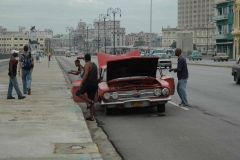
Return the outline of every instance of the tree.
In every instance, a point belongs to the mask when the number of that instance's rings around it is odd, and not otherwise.
[[[176,44],[177,46],[176,41],[172,41],[174,42],[169,46],[172,48],[176,48]]]
[[[193,50],[197,50],[196,44],[193,44]]]

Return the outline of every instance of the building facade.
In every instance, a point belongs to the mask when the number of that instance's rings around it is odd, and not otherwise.
[[[216,10],[218,14],[214,17],[213,18],[216,24],[216,28],[217,32],[213,37],[216,41],[216,51],[219,52],[227,53],[231,59],[232,57],[233,59],[233,37],[232,32],[234,21],[234,17],[233,8],[234,2],[233,0],[231,1],[226,1],[220,2],[216,4]]]
[[[10,51],[14,49],[14,50],[18,50],[21,52],[23,51],[23,47],[26,45],[29,45],[30,37],[30,32],[28,31],[26,31],[25,27],[19,27],[19,31],[7,31],[7,29],[5,29],[2,33],[1,31],[0,38],[0,51],[3,53],[10,53]],[[43,35],[40,35],[36,34],[36,37],[35,37],[38,42],[36,50],[44,50],[45,46],[44,44],[45,38]]]
[[[146,33],[142,31],[138,33],[133,33],[126,35],[125,41],[125,45],[128,46],[143,46],[150,47],[150,44],[151,46],[152,47],[160,47],[161,45],[161,38],[158,34],[154,33],[150,34],[151,33]],[[151,44],[150,43],[151,41]]]
[[[185,28],[189,29],[197,27],[201,28],[202,27],[206,27],[209,23],[209,22],[215,14],[215,10],[214,8],[216,1],[214,0],[178,0],[178,28]]]
[[[207,28],[199,28],[195,27],[197,28],[187,29],[183,29],[182,32],[184,34],[188,33],[189,34],[193,34],[193,38],[192,41],[193,43],[200,52],[204,54],[208,54],[213,53],[213,51],[215,48],[215,43],[216,43],[214,39],[212,39],[212,37],[215,33],[215,27]],[[167,49],[168,47],[169,49],[174,42],[179,43],[181,43],[180,38],[179,40],[178,36],[181,32],[181,29],[175,28],[170,28],[170,26],[166,27],[168,28],[162,28],[162,47]],[[180,45],[182,44],[178,45],[176,46],[182,46]],[[184,42],[184,37],[183,40]],[[177,40],[178,38],[178,42]]]
[[[234,50],[233,54],[233,58],[236,59],[239,57],[240,57],[240,0],[236,0],[234,4],[234,27],[233,25],[232,33],[234,37],[234,45],[233,50]]]

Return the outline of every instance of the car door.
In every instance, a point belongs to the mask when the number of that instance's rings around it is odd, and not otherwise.
[[[239,57],[237,62],[236,69],[236,71],[239,78],[240,76],[240,57]]]

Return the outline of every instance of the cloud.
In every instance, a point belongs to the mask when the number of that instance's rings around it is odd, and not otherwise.
[[[67,26],[71,26],[75,28],[80,19],[88,24],[92,24],[94,19],[98,19],[100,14],[106,14],[109,7],[116,8],[118,7],[121,8],[122,16],[116,14],[116,20],[121,20],[121,27],[125,27],[127,33],[144,31],[145,32],[150,32],[150,0],[33,0],[0,0],[0,8],[1,12],[0,17],[1,20],[0,25],[11,30],[17,30],[19,26],[24,26],[28,28],[33,25],[35,25],[37,29],[43,30],[48,28],[53,29],[54,33],[64,33]],[[174,28],[177,24],[177,0],[152,0],[153,4],[153,32],[161,33],[161,28],[170,25]],[[111,16],[113,20],[113,15],[111,15]]]

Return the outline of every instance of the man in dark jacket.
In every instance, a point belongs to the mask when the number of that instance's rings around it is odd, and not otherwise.
[[[18,99],[24,99],[25,97],[26,96],[22,96],[22,94],[19,88],[17,78],[16,79],[17,72],[17,68],[18,60],[16,60],[17,55],[18,57],[18,52],[20,51],[12,50],[11,53],[12,53],[12,57],[10,58],[9,65],[9,70],[8,74],[10,78],[9,83],[7,98],[8,99],[14,99],[16,98],[12,96],[12,92],[13,86],[16,91],[18,95]]]

